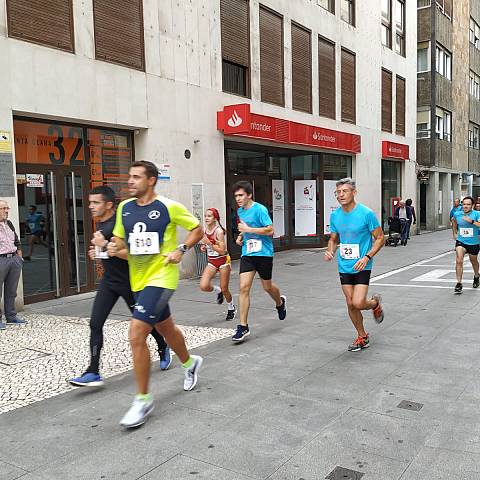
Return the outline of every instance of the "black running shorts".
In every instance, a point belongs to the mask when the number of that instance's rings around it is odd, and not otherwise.
[[[175,290],[152,286],[148,286],[138,292],[134,292],[134,297],[136,302],[133,309],[133,318],[143,321],[153,326],[158,323],[169,318],[171,314],[169,306],[169,301]]]
[[[273,261],[273,257],[261,256],[242,256],[240,262],[240,274],[253,271],[257,272],[262,280],[272,280]]]
[[[364,270],[354,274],[344,273],[339,273],[340,277],[340,281],[342,285],[356,285],[360,284],[365,285],[369,285],[371,270]]]
[[[455,246],[455,248],[461,246],[459,247],[463,247],[466,250],[469,255],[477,256],[479,253],[480,249],[480,245],[469,245],[464,243],[457,240]]]

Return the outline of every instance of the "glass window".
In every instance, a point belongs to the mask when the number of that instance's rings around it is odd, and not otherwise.
[[[391,48],[391,33],[390,28],[384,25],[382,25],[382,44],[387,47]]]
[[[352,25],[355,25],[354,15],[354,11],[355,5],[354,0],[341,0],[341,19]]]
[[[425,72],[429,70],[428,66],[429,52],[429,48],[427,47],[425,48],[421,48],[417,50],[417,72]]]
[[[426,7],[431,5],[430,0],[417,0],[417,8],[419,8]]]
[[[401,0],[396,0],[396,8],[395,13],[396,23],[396,27],[397,31],[402,32],[404,32],[405,14],[405,5],[403,1]]]
[[[334,12],[334,0],[317,0],[317,4],[332,13]]]
[[[392,48],[392,16],[391,12],[392,4],[392,0],[382,0],[382,44],[388,48]]]
[[[419,139],[426,138],[430,138],[430,132],[428,127],[428,123],[417,123],[417,133],[416,138]]]
[[[479,147],[479,127],[474,126],[473,129],[473,148],[478,149]]]
[[[393,216],[392,205],[392,199],[397,198],[401,196],[401,163],[396,161],[382,160],[382,225],[385,231],[388,231],[388,217]]]
[[[451,80],[452,68],[452,58],[450,53],[441,46],[437,45],[436,48],[436,71],[441,75],[450,80]]]
[[[391,0],[382,0],[382,18],[387,21],[390,21],[391,9]]]
[[[223,91],[226,92],[236,94],[242,96],[247,96],[247,67],[239,65],[223,60],[222,63],[222,73]]]

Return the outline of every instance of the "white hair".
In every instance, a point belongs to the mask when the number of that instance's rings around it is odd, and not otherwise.
[[[336,187],[338,187],[342,185],[349,185],[354,189],[356,189],[356,182],[350,177],[346,177],[341,179],[336,182]]]

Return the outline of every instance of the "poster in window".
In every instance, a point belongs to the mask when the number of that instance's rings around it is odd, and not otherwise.
[[[335,196],[336,184],[336,180],[324,180],[324,234],[330,234],[330,218],[332,213],[337,209],[339,205],[337,200]]]
[[[279,238],[285,236],[285,201],[284,180],[272,180],[272,190],[273,220],[274,234],[273,238]]]
[[[295,236],[299,237],[306,236],[316,236],[316,180],[312,179],[313,180],[295,180]]]

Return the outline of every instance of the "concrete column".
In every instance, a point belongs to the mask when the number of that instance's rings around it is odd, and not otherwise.
[[[260,53],[259,10],[259,4],[258,0],[250,1],[250,53],[251,57],[250,61],[251,69],[251,97],[252,101],[256,100],[261,102],[261,92],[260,69]]]
[[[426,226],[427,230],[436,230],[438,225],[438,202],[439,180],[439,172],[430,172],[430,177],[429,182],[427,186],[426,211]]]

